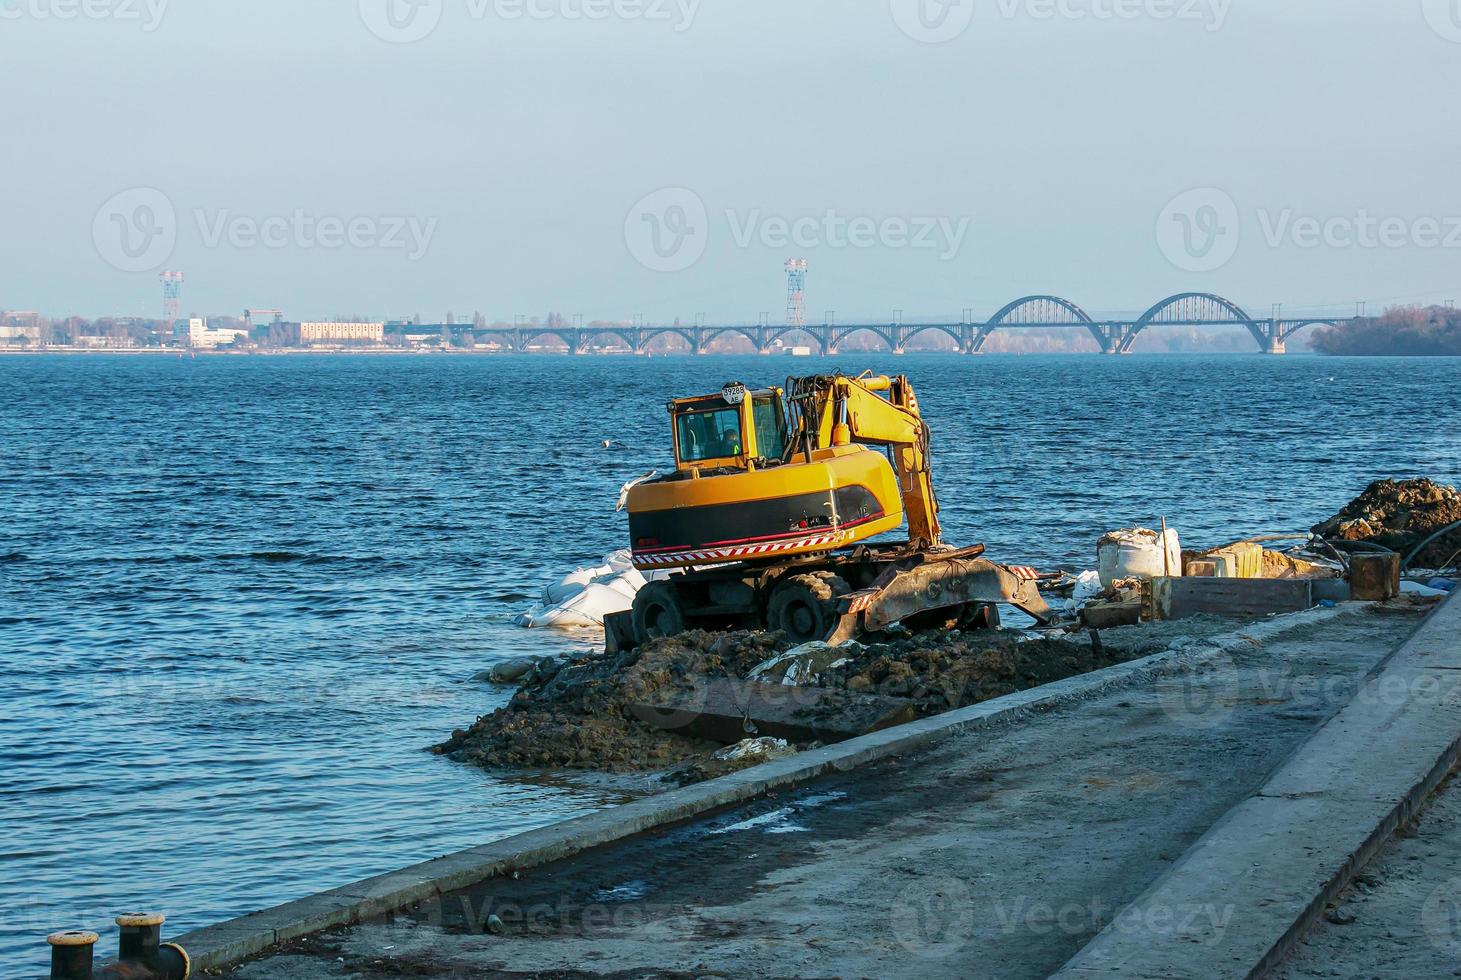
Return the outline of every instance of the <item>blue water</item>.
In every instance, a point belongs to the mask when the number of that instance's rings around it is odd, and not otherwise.
[[[1309,527],[1378,477],[1422,475],[1461,482],[1461,361],[1238,356],[1004,357],[850,355],[828,360],[753,357],[174,357],[99,355],[0,357],[0,646],[7,659],[0,708],[0,967],[0,975],[41,972],[51,929],[102,926],[133,907],[167,911],[172,934],[589,810],[610,801],[599,791],[498,778],[430,755],[423,748],[504,702],[503,693],[463,681],[500,657],[588,648],[593,638],[519,631],[509,620],[550,579],[623,544],[626,521],[612,509],[621,482],[667,463],[666,398],[720,388],[725,381],[778,382],[790,371],[872,368],[910,373],[932,425],[945,528],[954,543],[985,542],[1002,561],[1091,568],[1099,532],[1165,516],[1189,544]]]

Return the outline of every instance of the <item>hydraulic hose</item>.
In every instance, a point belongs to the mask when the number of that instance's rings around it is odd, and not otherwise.
[[[1432,534],[1410,551],[1402,560],[1402,570],[1407,569],[1414,558],[1432,542],[1457,529],[1461,529],[1461,521],[1457,521]]]

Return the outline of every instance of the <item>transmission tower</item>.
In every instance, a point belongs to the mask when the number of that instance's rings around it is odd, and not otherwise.
[[[804,328],[806,323],[805,310],[805,287],[808,262],[804,259],[790,259],[786,264],[788,287],[787,312],[787,326],[798,329]]]
[[[184,278],[183,273],[178,271],[165,271],[159,276],[162,285],[164,318],[169,329],[174,326],[176,322],[180,317],[180,296]]]

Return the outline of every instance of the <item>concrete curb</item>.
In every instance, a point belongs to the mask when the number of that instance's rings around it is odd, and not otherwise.
[[[1265,976],[1280,963],[1338,895],[1403,823],[1413,818],[1457,762],[1461,747],[1461,598],[1453,597],[1431,613],[1414,635],[1372,670],[1347,704],[1308,738],[1272,775],[1256,794],[1229,811],[1184,855],[1059,971],[1057,977],[1251,978]]]
[[[515,870],[534,867],[655,828],[679,822],[786,787],[910,751],[956,734],[1018,723],[1055,708],[1187,670],[1228,650],[1243,648],[1302,627],[1353,613],[1362,606],[1355,604],[1282,617],[1151,656],[778,760],[730,775],[611,808],[432,860],[189,933],[173,940],[188,951],[197,971],[229,966],[283,942],[384,915]]]

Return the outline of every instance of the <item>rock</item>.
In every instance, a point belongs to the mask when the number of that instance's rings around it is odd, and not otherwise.
[[[524,678],[538,666],[539,660],[532,658],[517,658],[496,663],[486,671],[481,672],[473,677],[472,681],[499,684],[505,684],[516,683]]]
[[[488,932],[494,935],[501,935],[505,930],[505,926],[502,919],[495,914],[490,914],[487,919],[486,926]]]
[[[1332,909],[1325,913],[1324,917],[1327,922],[1337,925],[1347,925],[1352,924],[1357,920],[1353,914],[1340,909]]]

